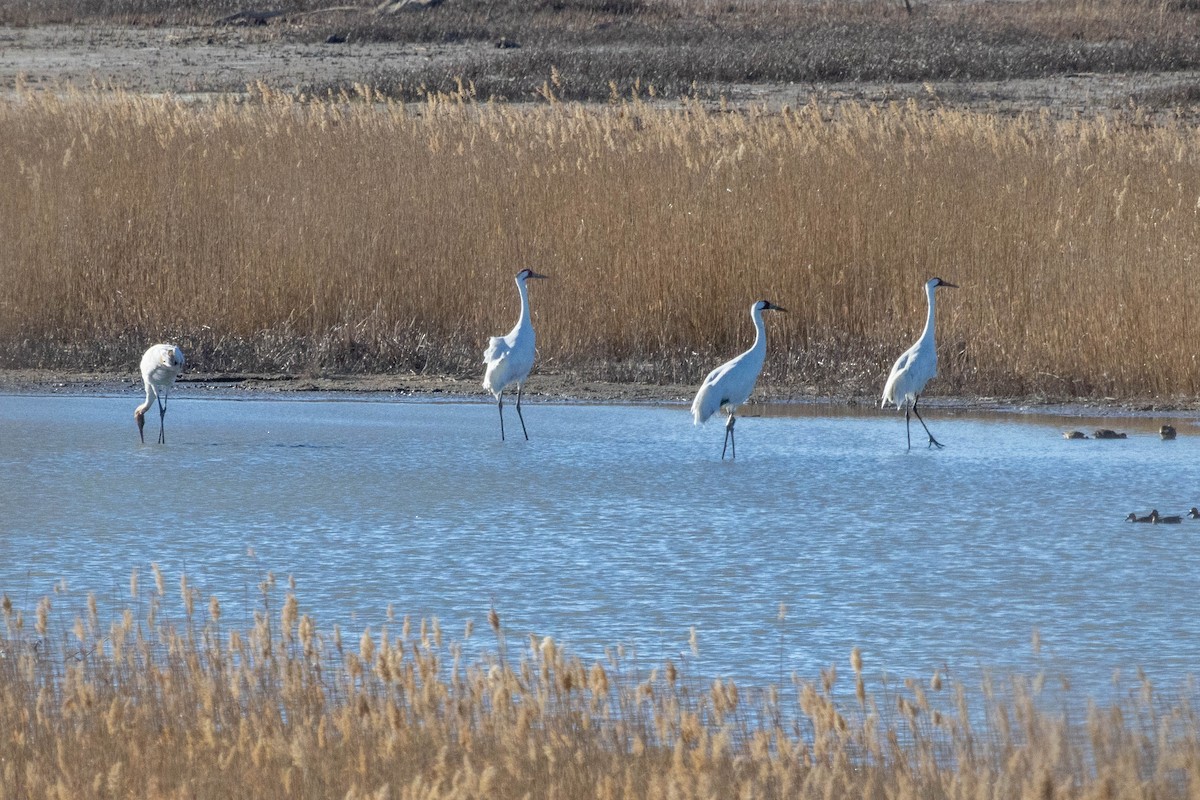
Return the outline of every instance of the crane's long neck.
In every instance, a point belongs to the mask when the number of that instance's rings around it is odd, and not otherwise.
[[[766,336],[765,325],[761,311],[756,304],[751,307],[751,314],[756,332],[754,342],[746,354],[753,354],[760,359],[765,358],[766,342]]]
[[[135,416],[139,416],[145,413],[151,406],[157,396],[157,390],[152,387],[149,380],[144,381],[146,398],[144,402],[135,409]]]
[[[520,315],[517,324],[518,329],[532,327],[528,294],[528,290],[526,282],[518,279],[516,282],[520,296]]]
[[[927,302],[927,318],[924,329],[919,340],[926,342],[933,343],[934,339],[935,321],[935,296],[936,287],[932,286],[926,286]]]

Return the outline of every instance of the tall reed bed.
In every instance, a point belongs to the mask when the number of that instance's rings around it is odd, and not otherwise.
[[[430,371],[471,375],[488,336],[507,330],[517,316],[513,274],[528,265],[554,277],[532,291],[541,368],[611,379],[687,382],[750,342],[748,306],[764,296],[793,312],[772,320],[767,379],[800,392],[875,393],[893,359],[919,332],[924,320],[923,281],[936,274],[963,287],[940,295],[941,392],[1143,396],[1196,394],[1200,371],[1188,325],[1200,300],[1196,271],[1200,210],[1200,130],[1178,123],[1149,124],[1137,115],[1058,121],[1046,115],[1013,119],[904,105],[732,110],[621,100],[599,107],[555,102],[552,75],[543,105],[509,106],[470,102],[469,92],[412,106],[375,102],[368,88],[354,95],[306,101],[261,90],[254,99],[205,102],[121,94],[22,94],[0,105],[0,367],[132,369],[145,344],[177,339],[199,371]]]
[[[748,688],[726,679],[704,680],[672,660],[648,668],[618,650],[588,663],[547,638],[508,642],[498,613],[488,615],[491,630],[451,642],[434,619],[350,635],[320,629],[291,590],[281,595],[270,575],[261,583],[262,604],[247,629],[227,623],[218,598],[206,599],[181,575],[178,606],[168,599],[163,574],[154,568],[154,587],[142,591],[134,575],[130,608],[102,612],[94,596],[76,612],[49,596],[27,610],[2,597],[5,628],[0,640],[0,797],[289,798],[735,798],[1177,798],[1194,797],[1200,777],[1200,722],[1187,702],[1162,703],[1149,683],[1115,706],[1047,712],[1038,695],[1041,679],[1013,678],[1005,691],[969,689],[937,675],[877,694],[856,649],[840,682],[834,665],[813,681],[795,679],[787,686]],[[477,659],[463,658],[463,644],[484,634],[495,646]]]

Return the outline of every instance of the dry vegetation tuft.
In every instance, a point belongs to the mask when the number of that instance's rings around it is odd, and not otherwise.
[[[472,660],[462,653],[475,634],[469,624],[460,643],[446,639],[436,619],[352,636],[321,631],[290,590],[280,599],[269,575],[260,586],[262,601],[249,630],[228,625],[217,598],[205,599],[181,576],[181,609],[169,611],[162,573],[154,568],[154,588],[143,594],[134,575],[132,607],[105,620],[93,596],[73,620],[47,596],[33,609],[21,609],[3,596],[5,628],[0,645],[0,797],[295,798],[717,798],[746,797],[964,798],[1184,798],[1194,796],[1200,774],[1200,722],[1188,704],[1158,701],[1149,682],[1116,707],[1047,711],[1038,703],[1042,677],[972,694],[939,674],[873,695],[857,649],[849,658],[854,692],[840,685],[832,666],[816,681],[753,690],[721,678],[707,683],[672,661],[647,672],[619,650],[589,665],[548,638],[510,647],[498,614],[489,615],[496,648]]]
[[[764,296],[793,310],[771,324],[768,379],[800,391],[875,393],[894,357],[918,334],[925,314],[921,283],[934,274],[962,285],[941,302],[942,392],[1144,397],[1200,392],[1200,368],[1185,329],[1200,296],[1195,276],[1200,215],[1200,131],[1182,123],[1147,124],[1137,115],[1057,121],[1046,115],[1014,119],[905,105],[712,112],[691,101],[668,107],[634,99],[596,108],[556,101],[551,79],[542,105],[517,107],[472,102],[469,90],[412,107],[380,101],[369,90],[310,102],[262,90],[254,100],[192,105],[173,99],[111,94],[21,94],[0,107],[0,367],[131,369],[150,341],[177,339],[198,371],[477,373],[485,336],[507,330],[516,317],[515,272],[527,264],[554,276],[532,292],[542,368],[620,380],[690,382],[750,340],[747,306]]]

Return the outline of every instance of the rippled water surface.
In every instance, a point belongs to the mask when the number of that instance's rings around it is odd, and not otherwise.
[[[499,442],[494,405],[452,402],[179,398],[171,401],[166,446],[139,445],[130,412],[138,398],[1,396],[0,415],[0,590],[28,610],[62,578],[70,590],[56,601],[56,611],[71,619],[89,590],[107,609],[127,605],[133,569],[147,587],[155,561],[173,586],[184,571],[203,596],[218,595],[229,623],[249,622],[263,573],[294,577],[302,608],[326,627],[380,626],[390,603],[398,614],[437,618],[454,637],[470,619],[482,630],[493,602],[514,641],[525,634],[552,635],[586,658],[623,643],[649,665],[687,650],[690,627],[696,627],[700,650],[694,670],[766,684],[794,671],[809,679],[861,646],[869,668],[900,676],[928,676],[937,668],[960,674],[985,668],[1066,674],[1080,692],[1104,693],[1114,671],[1141,667],[1162,683],[1181,686],[1200,656],[1199,521],[1157,526],[1124,523],[1129,511],[1179,513],[1200,502],[1200,432],[1189,419],[1175,419],[1179,440],[1159,441],[1156,420],[1119,420],[1132,437],[1124,441],[1063,441],[1063,429],[1097,427],[1098,421],[1010,414],[966,415],[931,409],[925,416],[946,450],[905,452],[903,417],[875,410],[791,409],[739,421],[737,461],[720,461],[721,425],[694,428],[684,408],[525,404],[529,443],[511,415],[506,443]],[[148,441],[157,434],[157,419],[147,420]]]

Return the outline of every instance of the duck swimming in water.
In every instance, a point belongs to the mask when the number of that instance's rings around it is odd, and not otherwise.
[[[1174,440],[1177,434],[1176,430],[1173,426],[1165,424],[1161,426],[1159,431],[1161,439],[1166,440]]]
[[[1155,508],[1149,515],[1151,522],[1157,524],[1161,523],[1170,524],[1176,524],[1181,523],[1181,518],[1179,515],[1161,516]]]
[[[1192,507],[1188,512],[1186,516],[1191,519],[1200,519],[1200,508]]]
[[[1099,429],[1094,432],[1094,438],[1099,439],[1127,439],[1127,434],[1123,432],[1119,433],[1109,429]]]
[[[1153,521],[1150,515],[1142,516],[1137,516],[1136,513],[1130,513],[1126,518],[1126,522],[1145,523],[1150,523]]]
[[[1084,432],[1075,430],[1065,432],[1062,434],[1064,439],[1072,440],[1079,439],[1087,439],[1089,438]]]

